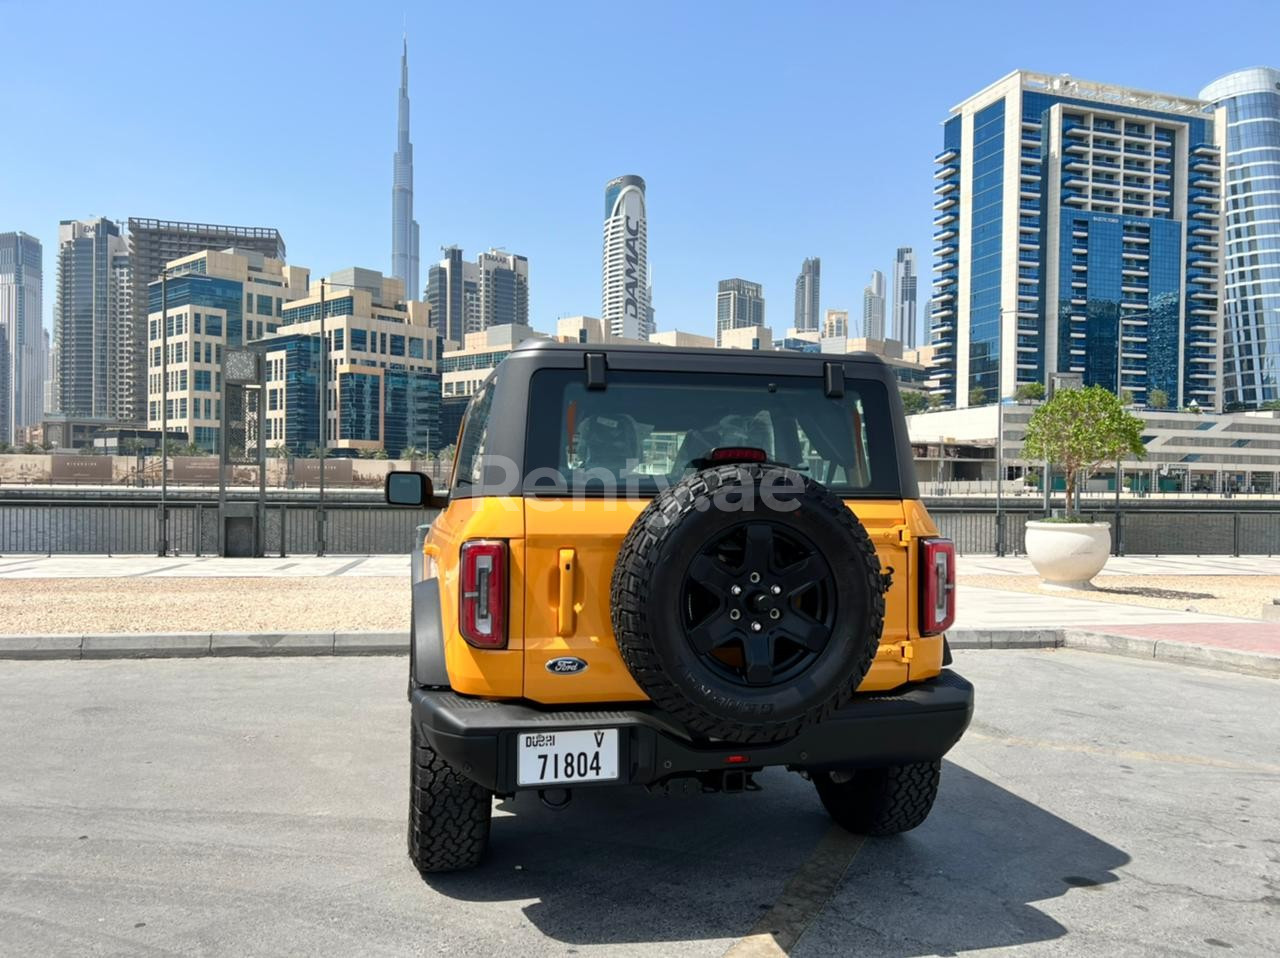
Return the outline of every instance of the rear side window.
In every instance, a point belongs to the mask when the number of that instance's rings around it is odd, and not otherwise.
[[[452,485],[456,489],[469,487],[480,482],[496,379],[494,376],[475,394],[469,404],[462,427],[455,459],[454,475]]]
[[[769,460],[791,466],[843,496],[896,496],[900,490],[893,426],[884,385],[877,381],[847,380],[843,398],[826,397],[820,377],[709,374],[661,371],[610,371],[606,390],[587,390],[582,371],[542,369],[533,376],[526,455],[526,491],[539,492],[592,490],[609,486],[647,496],[697,470],[714,448],[743,446],[763,449]]]

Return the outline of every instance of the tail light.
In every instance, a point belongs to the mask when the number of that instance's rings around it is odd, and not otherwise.
[[[920,539],[922,574],[920,629],[922,635],[938,635],[951,627],[955,618],[955,548],[952,540],[941,538]]]
[[[471,540],[463,543],[460,552],[460,587],[459,630],[463,638],[473,647],[494,649],[506,647],[508,642],[507,625],[508,565],[507,543],[502,540]]]

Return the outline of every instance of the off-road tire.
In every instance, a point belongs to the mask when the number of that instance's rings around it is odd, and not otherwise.
[[[941,760],[894,766],[853,770],[851,780],[836,782],[828,772],[815,772],[812,777],[820,799],[833,820],[850,833],[872,836],[890,836],[911,830],[925,821],[936,799],[940,778]]]
[[[414,727],[411,733],[410,793],[408,824],[408,854],[421,875],[473,868],[480,863],[486,850],[489,837],[493,796],[489,791],[463,776],[434,751]]]
[[[803,727],[817,723],[848,702],[872,665],[883,629],[885,581],[872,539],[850,509],[824,486],[793,470],[768,464],[734,464],[703,469],[656,496],[636,520],[623,541],[614,569],[611,587],[612,625],[621,656],[636,682],[658,706],[700,737],[740,743],[763,743],[793,738]],[[684,574],[671,559],[691,541],[707,541],[701,532],[717,497],[777,479],[780,474],[791,484],[811,520],[819,517],[824,539],[839,545],[823,553],[835,573],[846,609],[837,623],[841,639],[832,638],[829,660],[811,668],[809,678],[803,676],[773,697],[731,688],[695,671],[676,644],[686,642],[684,634],[668,617],[678,602],[671,592],[670,577]],[[776,521],[786,525],[785,513]]]

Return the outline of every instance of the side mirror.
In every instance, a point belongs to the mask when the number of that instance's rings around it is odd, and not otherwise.
[[[419,507],[438,505],[430,478],[422,473],[414,471],[391,471],[386,476],[384,490],[386,502],[394,506]]]

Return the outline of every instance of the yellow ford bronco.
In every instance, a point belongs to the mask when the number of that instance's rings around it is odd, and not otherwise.
[[[413,584],[409,696],[412,707],[408,853],[422,874],[476,866],[486,852],[493,797],[535,790],[548,805],[563,806],[576,788],[639,785],[655,791],[754,791],[756,772],[778,765],[807,777],[834,821],[855,833],[890,836],[921,824],[936,798],[942,757],[961,737],[973,713],[973,686],[951,670],[944,633],[954,620],[954,551],[920,503],[900,395],[888,366],[870,356],[536,343],[513,350],[471,399],[462,424],[449,489],[438,494],[424,474],[395,471],[386,482],[388,503],[440,508],[422,547],[421,577]]]

